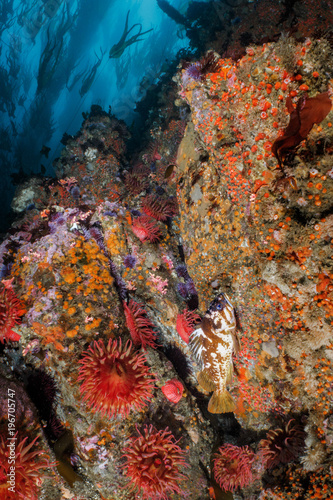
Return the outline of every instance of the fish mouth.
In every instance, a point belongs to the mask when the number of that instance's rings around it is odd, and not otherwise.
[[[222,294],[222,295],[226,303],[231,307],[233,307],[227,294],[223,293]]]
[[[209,308],[207,312],[210,312],[214,310],[219,310],[217,311],[221,312],[226,308],[234,309],[233,308],[233,306],[227,294],[225,293],[220,293],[215,299]],[[220,307],[216,308],[219,303]]]

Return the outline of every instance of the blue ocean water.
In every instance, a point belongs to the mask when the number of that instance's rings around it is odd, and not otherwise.
[[[155,0],[1,0],[0,12],[0,165],[1,181],[0,186],[2,227],[6,228],[9,206],[17,183],[32,175],[54,176],[52,162],[60,153],[63,146],[60,141],[64,133],[74,135],[82,124],[82,113],[88,112],[92,104],[97,104],[107,111],[111,108],[112,113],[130,125],[136,120],[135,106],[151,85],[157,82],[167,67],[169,62],[179,50],[188,46],[188,40],[181,27],[162,11]],[[110,59],[110,49],[120,41],[124,32],[128,14],[128,33],[121,44],[122,50]],[[188,0],[174,0],[168,3],[183,13],[189,4]]]

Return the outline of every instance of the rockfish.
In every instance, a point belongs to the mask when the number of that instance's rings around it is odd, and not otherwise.
[[[208,405],[208,411],[212,413],[225,413],[234,411],[235,407],[234,400],[226,388],[227,384],[231,382],[233,370],[232,354],[238,352],[240,348],[240,344],[236,331],[236,321],[234,309],[227,295],[221,293],[212,302],[197,329],[191,334],[189,344],[194,354],[202,368],[197,378],[200,385],[205,391],[214,391]]]

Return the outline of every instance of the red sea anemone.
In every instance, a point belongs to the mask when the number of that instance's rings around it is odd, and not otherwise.
[[[120,338],[119,343],[111,338],[106,346],[101,339],[94,342],[85,353],[85,357],[80,361],[81,365],[78,381],[83,381],[80,389],[84,399],[94,412],[100,412],[103,417],[106,413],[109,417],[120,414],[126,417],[131,409],[141,410],[151,398],[155,380],[145,364],[145,355],[132,351],[132,343],[129,339],[123,347]]]
[[[146,173],[142,174],[134,169],[130,172],[126,172],[124,182],[127,189],[132,195],[137,195],[147,188],[149,184],[148,174],[150,169],[146,168]]]
[[[141,242],[149,241],[153,243],[157,242],[161,239],[162,235],[159,227],[155,225],[153,219],[147,216],[140,216],[134,219],[131,227],[134,234],[139,238]]]
[[[127,326],[134,344],[137,346],[142,346],[144,350],[148,345],[156,350],[157,345],[155,341],[156,339],[156,334],[154,330],[154,325],[147,316],[147,314],[144,308],[133,300],[130,300],[128,305],[124,301],[123,304]]]
[[[127,446],[124,450],[126,475],[131,481],[131,489],[141,495],[142,500],[167,500],[170,494],[174,493],[183,494],[178,484],[185,476],[179,472],[180,467],[185,466],[183,455],[184,451],[179,447],[174,437],[168,429],[162,431],[158,431],[151,426],[145,426],[142,435],[138,429],[139,436],[130,438]]]
[[[305,432],[301,426],[296,423],[294,419],[290,419],[284,429],[280,428],[274,430],[270,430],[267,434],[265,439],[261,441],[259,446],[264,460],[268,469],[275,467],[280,463],[287,464],[296,459],[299,454],[303,451],[304,445]]]
[[[227,491],[232,491],[240,487],[246,486],[252,483],[255,479],[252,470],[252,465],[255,460],[255,453],[247,446],[240,447],[230,444],[225,444],[219,448],[218,452],[215,456],[214,463],[214,477],[221,488]]]
[[[12,328],[16,324],[20,323],[20,318],[26,312],[24,306],[21,301],[17,298],[12,288],[4,287],[0,293],[0,342],[4,343],[5,340],[16,341],[20,340],[20,335],[13,331]]]
[[[28,445],[26,437],[22,439],[18,438],[13,442],[4,438],[4,436],[0,436],[0,500],[7,500],[17,498],[33,500],[38,500],[38,493],[41,482],[41,477],[49,477],[40,470],[42,469],[54,467],[55,463],[49,463],[49,456],[39,449],[31,451],[35,446],[38,436]]]
[[[176,326],[177,331],[180,336],[184,342],[188,344],[189,341],[189,337],[193,331],[195,326],[201,319],[199,315],[192,311],[189,311],[186,307],[183,312],[177,315]]]
[[[175,379],[170,379],[172,380],[167,381],[165,385],[161,387],[161,389],[166,398],[171,402],[176,404],[177,403],[181,400],[183,394],[184,388],[182,384],[179,380]]]
[[[169,199],[162,199],[155,195],[147,195],[142,201],[141,205],[142,209],[147,215],[156,219],[160,221],[166,221],[168,217],[171,217],[177,213],[177,208],[173,200]]]

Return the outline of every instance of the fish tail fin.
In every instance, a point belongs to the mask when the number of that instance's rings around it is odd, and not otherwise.
[[[216,385],[215,384],[209,377],[206,372],[202,370],[198,373],[197,378],[199,385],[205,390],[209,392],[213,391],[216,389]]]
[[[233,399],[229,392],[225,389],[221,390],[222,389],[217,389],[212,395],[208,405],[208,411],[211,413],[224,413],[233,412],[236,407]]]

